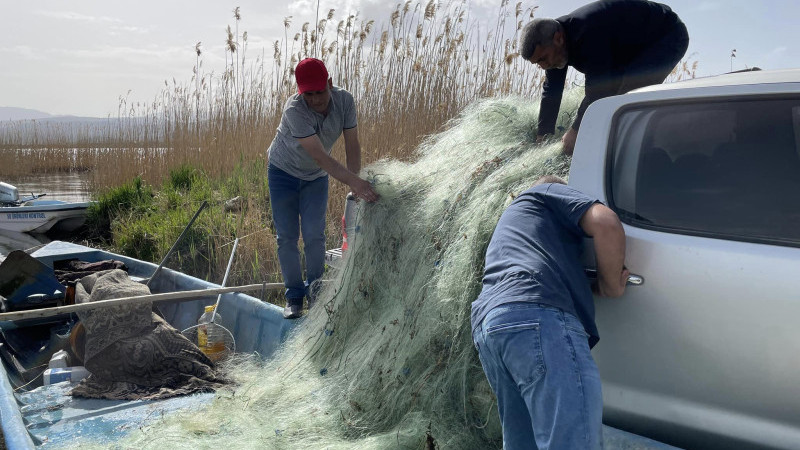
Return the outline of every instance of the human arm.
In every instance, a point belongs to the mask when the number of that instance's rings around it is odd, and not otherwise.
[[[567,68],[560,69],[552,69],[545,71],[545,81],[543,87],[537,126],[537,135],[542,136],[554,133],[561,101],[566,80]]]
[[[348,185],[353,193],[358,197],[370,202],[378,201],[379,196],[369,182],[361,178],[355,173],[342,165],[328,154],[325,150],[317,134],[303,138],[299,138],[298,141],[303,148],[320,167],[331,176],[339,181]],[[352,160],[348,152],[347,161],[349,167]]]
[[[624,266],[625,246],[625,237],[622,225],[616,214],[609,208],[599,203],[594,203],[581,217],[579,224],[585,233],[593,238],[595,252],[597,264],[597,283],[593,288],[596,294],[606,297],[620,297],[624,292],[629,272]]]
[[[361,148],[358,138],[357,127],[345,129],[344,128],[343,133],[345,143],[346,161],[347,168],[354,174],[359,174],[361,167]]]

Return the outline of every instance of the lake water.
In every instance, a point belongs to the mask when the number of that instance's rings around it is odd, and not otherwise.
[[[83,173],[75,172],[73,173],[45,174],[39,175],[29,175],[11,180],[0,180],[13,185],[17,187],[20,197],[24,197],[32,194],[39,194],[46,193],[45,199],[51,200],[60,200],[74,202],[90,201],[90,196],[87,187],[88,173]]]
[[[13,185],[17,187],[20,197],[24,198],[33,194],[47,194],[44,199],[59,200],[73,202],[79,202],[91,200],[87,185],[88,174],[82,173],[74,173],[64,174],[57,174],[30,175],[12,179],[0,180]],[[13,250],[26,250],[50,242],[50,237],[42,235],[34,235],[0,230],[0,259]],[[68,239],[70,236],[59,236],[58,239]]]

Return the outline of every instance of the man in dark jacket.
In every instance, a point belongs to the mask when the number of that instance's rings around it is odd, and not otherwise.
[[[683,57],[688,47],[689,37],[685,25],[668,6],[645,0],[600,0],[584,6],[567,15],[554,19],[535,19],[524,27],[520,39],[521,57],[546,70],[538,123],[538,136],[553,134],[569,65],[585,75],[585,95],[572,126],[562,138],[565,153],[571,155],[583,115],[589,105],[597,99],[625,93],[637,88],[661,83]]]

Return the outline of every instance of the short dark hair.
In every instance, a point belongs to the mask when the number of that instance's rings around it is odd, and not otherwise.
[[[524,60],[529,60],[535,51],[536,47],[540,45],[548,45],[552,44],[555,33],[562,30],[562,25],[557,21],[553,19],[541,18],[537,18],[526,24],[522,31],[520,38],[520,55]]]
[[[538,179],[534,182],[533,186],[541,185],[542,184],[553,183],[562,184],[566,185],[568,183],[560,177],[553,175],[544,175]]]

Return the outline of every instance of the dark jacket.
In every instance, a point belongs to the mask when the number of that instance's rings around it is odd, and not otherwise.
[[[585,97],[579,108],[573,127],[577,130],[587,107],[595,100],[618,94],[628,67],[642,55],[677,28],[682,27],[685,34],[685,27],[679,18],[668,6],[645,0],[601,0],[582,7],[569,14],[556,19],[564,27],[568,54],[568,66],[563,69],[547,70],[543,91],[539,119],[538,134],[553,134],[566,78],[567,70],[570,65],[585,75]],[[658,61],[658,55],[654,55],[649,60]],[[674,58],[674,55],[664,55],[665,58]],[[685,46],[677,59],[683,56]]]

